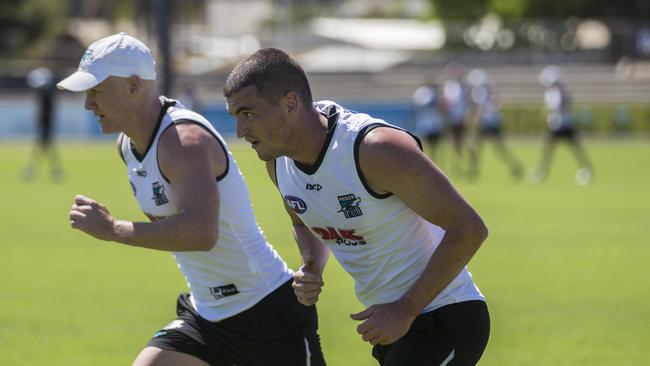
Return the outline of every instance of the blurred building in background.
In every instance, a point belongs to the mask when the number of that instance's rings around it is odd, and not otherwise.
[[[85,47],[99,38],[121,31],[129,32],[151,45],[158,61],[160,90],[173,97],[190,87],[202,100],[204,113],[226,133],[233,128],[224,110],[221,90],[227,74],[240,59],[262,47],[279,47],[293,54],[308,71],[315,98],[340,100],[400,125],[406,121],[412,92],[425,81],[444,82],[443,67],[451,61],[459,61],[469,69],[479,67],[487,71],[499,86],[503,110],[504,128],[517,133],[540,133],[544,126],[540,100],[543,92],[537,83],[537,75],[548,64],[560,65],[564,71],[566,84],[574,97],[576,107],[590,116],[584,127],[593,132],[622,131],[612,123],[626,116],[626,131],[649,133],[650,127],[650,3],[641,1],[612,3],[602,0],[576,1],[559,0],[501,1],[473,0],[404,0],[400,1],[330,0],[117,0],[110,2],[95,0],[0,0],[0,140],[29,135],[35,109],[24,95],[28,92],[24,77],[33,67],[46,66],[59,75],[76,68]],[[58,132],[66,136],[89,136],[98,131],[91,116],[79,111],[80,96],[62,93],[56,115]]]

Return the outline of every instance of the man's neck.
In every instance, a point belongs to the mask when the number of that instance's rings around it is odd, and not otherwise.
[[[151,141],[155,129],[158,123],[158,119],[161,109],[161,103],[157,96],[149,99],[149,101],[146,107],[138,110],[136,112],[128,123],[131,128],[125,132],[130,138],[135,150],[140,154],[144,154]]]
[[[311,110],[306,120],[306,125],[302,128],[298,129],[299,136],[296,136],[300,144],[296,145],[296,151],[289,157],[305,165],[311,166],[316,163],[327,139],[328,123],[327,118],[316,110]]]

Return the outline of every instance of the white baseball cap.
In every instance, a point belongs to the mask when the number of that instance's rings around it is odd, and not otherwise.
[[[101,83],[110,76],[127,77],[135,75],[146,80],[155,80],[156,76],[154,59],[150,51],[141,41],[122,32],[121,33],[109,36],[91,44],[82,57],[77,71],[57,84],[58,89],[80,92],[90,89]]]

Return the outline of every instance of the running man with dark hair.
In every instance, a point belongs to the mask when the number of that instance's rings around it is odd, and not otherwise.
[[[410,365],[473,365],[480,359],[489,337],[489,315],[483,296],[474,283],[466,266],[487,236],[487,229],[481,218],[430,159],[423,153],[418,139],[404,130],[362,113],[353,112],[331,101],[313,102],[307,78],[300,65],[284,52],[276,49],[262,49],[238,64],[228,77],[224,89],[229,111],[236,119],[238,136],[246,140],[266,164],[267,172],[280,191],[293,225],[293,232],[304,263],[294,275],[293,288],[300,302],[306,305],[316,304],[324,284],[322,276],[330,251],[354,280],[356,295],[366,308],[350,317],[360,322],[356,330],[363,339],[373,345],[373,356],[384,366]]]

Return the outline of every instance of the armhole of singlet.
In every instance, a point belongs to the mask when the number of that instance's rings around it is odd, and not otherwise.
[[[229,171],[230,165],[230,161],[228,151],[223,142],[206,126],[196,121],[187,119],[181,119],[170,124],[160,133],[161,138],[166,131],[166,130],[175,125],[188,124],[193,124],[197,125],[207,131],[210,135],[214,137],[223,151],[225,155],[226,159],[226,166],[223,173],[215,178],[217,182],[223,180],[227,175]],[[167,183],[171,184],[171,183],[161,170],[160,172],[162,177]],[[158,160],[158,151],[156,151],[156,158],[158,166],[160,166]]]
[[[118,136],[117,141],[117,149],[120,157],[122,161],[126,164],[126,160],[125,159],[123,150],[124,136],[125,136],[124,133],[120,133]]]
[[[279,189],[278,181],[277,160],[278,158],[274,159],[273,160],[273,169],[274,173],[273,182],[278,189]]]
[[[381,127],[386,127],[395,129],[403,131],[407,133],[414,138],[422,152],[422,144],[419,138],[413,134],[406,130],[399,127],[380,123],[374,123],[366,126],[361,129],[358,134],[354,143],[354,159],[357,172],[359,178],[364,187],[369,194],[378,199],[384,199],[389,197],[394,194],[391,192],[380,194],[371,189],[364,176],[363,175],[359,162],[359,148],[362,141],[365,136],[371,131],[376,128]]]

